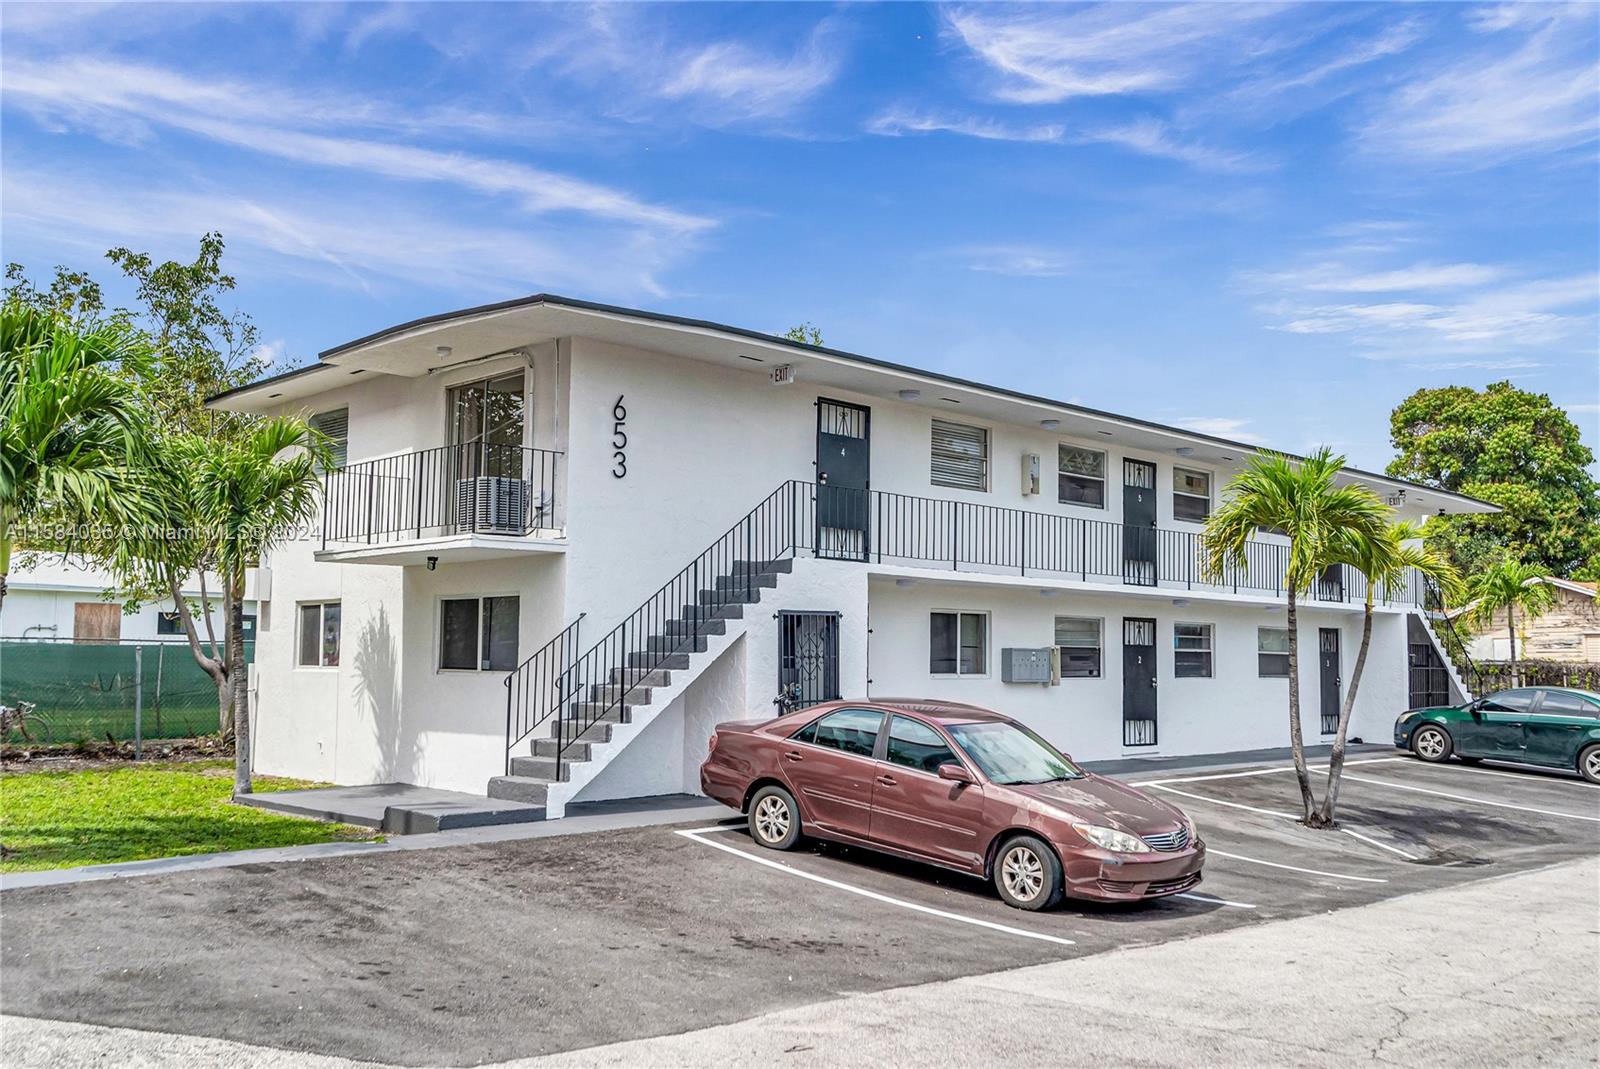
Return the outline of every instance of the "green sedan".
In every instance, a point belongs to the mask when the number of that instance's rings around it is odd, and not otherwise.
[[[1600,783],[1600,694],[1591,691],[1548,687],[1526,687],[1499,691],[1460,706],[1435,707],[1409,710],[1396,719],[1394,744],[1429,762],[1442,762],[1454,755],[1469,764],[1485,759],[1575,770],[1591,783]]]

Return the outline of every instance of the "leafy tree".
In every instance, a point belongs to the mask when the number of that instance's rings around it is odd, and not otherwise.
[[[1352,538],[1375,539],[1381,537],[1389,510],[1366,485],[1334,485],[1345,461],[1324,446],[1302,462],[1272,452],[1258,455],[1226,485],[1223,503],[1209,515],[1201,542],[1202,565],[1208,576],[1219,580],[1232,569],[1248,571],[1248,551],[1258,528],[1274,528],[1286,534],[1289,543],[1284,582],[1287,598],[1290,742],[1307,827],[1328,827],[1318,807],[1307,770],[1301,724],[1297,601]]]
[[[1375,598],[1379,588],[1405,584],[1408,570],[1414,568],[1434,584],[1447,605],[1459,598],[1463,584],[1459,574],[1450,562],[1423,541],[1421,527],[1405,522],[1384,525],[1374,533],[1363,528],[1349,529],[1334,540],[1330,555],[1332,563],[1347,565],[1364,575],[1366,583],[1361,641],[1346,694],[1341,707],[1337,729],[1330,756],[1327,791],[1318,812],[1319,822],[1327,827],[1333,823],[1345,757],[1347,732],[1370,648]]]
[[[7,295],[0,307],[0,604],[4,597],[14,546],[45,519],[72,525],[117,525],[129,528],[144,523],[151,511],[147,485],[140,475],[140,465],[147,453],[149,417],[137,384],[119,370],[140,366],[150,357],[146,339],[122,323],[78,320]]]
[[[1526,621],[1535,619],[1556,605],[1556,593],[1552,586],[1542,581],[1545,571],[1536,565],[1518,561],[1507,557],[1496,561],[1475,573],[1467,587],[1468,621],[1476,629],[1482,629],[1491,624],[1497,612],[1504,609],[1509,640],[1509,659],[1513,666],[1513,682],[1520,683],[1520,670],[1516,667],[1517,651],[1516,613],[1520,608]]]
[[[1400,404],[1391,415],[1391,440],[1398,454],[1386,469],[1390,475],[1485,500],[1502,508],[1499,514],[1431,518],[1426,528],[1429,541],[1463,572],[1474,572],[1506,553],[1533,564],[1546,575],[1567,576],[1600,574],[1600,487],[1587,469],[1596,458],[1581,440],[1579,429],[1546,395],[1515,389],[1510,382],[1497,382],[1480,391],[1460,386],[1419,390]]]
[[[824,345],[822,333],[819,328],[809,322],[805,322],[790,328],[779,336],[803,344],[818,347]]]

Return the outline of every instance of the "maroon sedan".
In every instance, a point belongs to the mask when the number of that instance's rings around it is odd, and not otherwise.
[[[866,847],[993,880],[1002,898],[1011,906],[1032,910],[1048,908],[1065,896],[1106,901],[1129,901],[1182,892],[1199,884],[1205,851],[1194,824],[1182,811],[1124,784],[1088,773],[1019,723],[994,712],[961,704],[906,699],[831,702],[769,720],[719,724],[700,772],[703,793],[747,814],[751,835],[764,847],[789,850],[805,835]]]

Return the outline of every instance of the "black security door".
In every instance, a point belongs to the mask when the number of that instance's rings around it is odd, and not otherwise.
[[[1156,467],[1151,462],[1124,459],[1123,519],[1123,567],[1125,584],[1152,586],[1157,584],[1156,494],[1155,489]]]
[[[818,399],[816,543],[818,556],[838,559],[867,560],[869,537],[870,409],[854,404]]]
[[[839,698],[839,614],[830,612],[798,612],[780,611],[779,693],[784,696],[788,687],[798,683],[797,708]]]
[[[1320,706],[1321,734],[1333,736],[1337,732],[1341,700],[1340,631],[1333,628],[1320,628],[1318,632],[1320,665]]]
[[[1156,623],[1153,619],[1123,618],[1123,746],[1154,746],[1157,742],[1156,664]]]
[[[1407,614],[1408,650],[1408,700],[1411,708],[1423,708],[1451,704],[1451,689],[1449,675],[1424,624],[1413,614]]]

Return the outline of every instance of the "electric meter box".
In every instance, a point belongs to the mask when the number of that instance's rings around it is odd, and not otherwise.
[[[1001,653],[1002,681],[1008,683],[1047,685],[1052,682],[1052,647],[1038,648],[1002,648]]]

